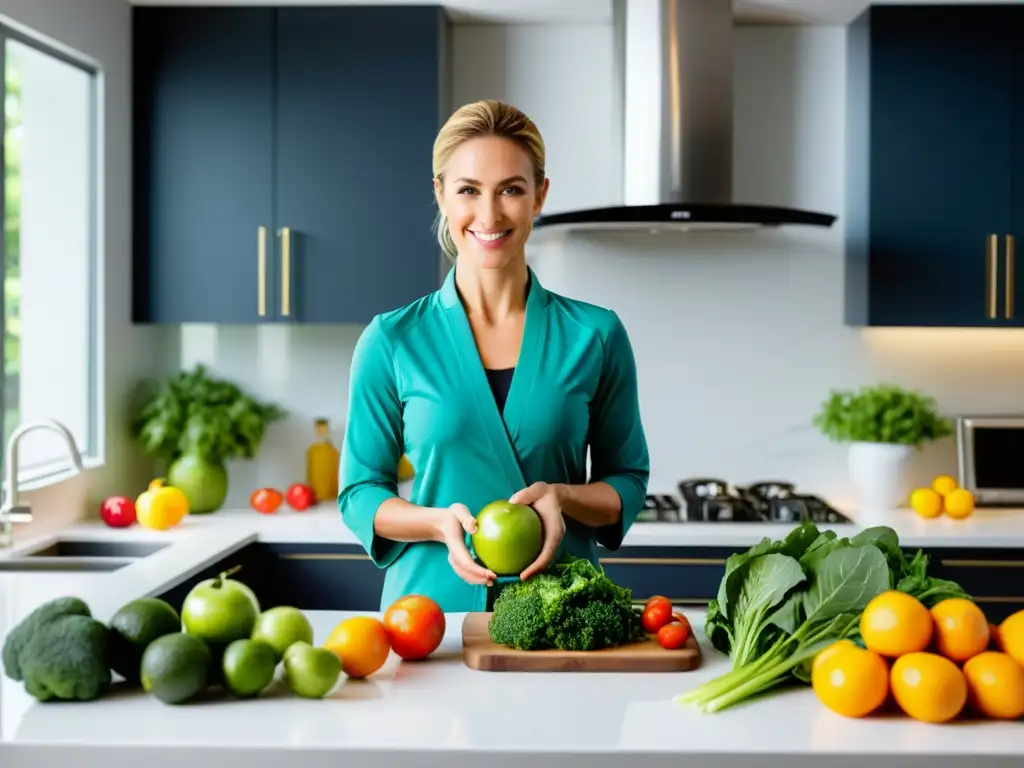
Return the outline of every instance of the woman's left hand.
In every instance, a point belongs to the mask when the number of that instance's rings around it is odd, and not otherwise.
[[[566,528],[562,512],[561,502],[558,486],[542,482],[537,482],[513,494],[509,499],[510,503],[529,505],[537,512],[542,521],[544,537],[541,551],[537,559],[520,574],[520,579],[525,580],[547,568],[553,560],[564,536]]]

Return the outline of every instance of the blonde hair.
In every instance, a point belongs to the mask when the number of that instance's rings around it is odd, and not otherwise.
[[[495,136],[512,140],[527,153],[534,171],[535,182],[539,188],[545,179],[545,146],[539,131],[531,119],[516,107],[497,100],[487,99],[464,105],[453,113],[439,131],[433,146],[433,174],[435,179],[443,184],[443,169],[454,151],[462,144],[471,139],[487,136]],[[451,261],[457,257],[457,249],[451,235],[446,215],[439,209],[436,223],[437,239],[442,249]]]

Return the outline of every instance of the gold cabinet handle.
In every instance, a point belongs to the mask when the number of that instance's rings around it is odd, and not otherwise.
[[[258,252],[258,261],[257,266],[258,280],[257,293],[258,313],[260,317],[266,316],[266,253],[267,229],[264,225],[258,228],[257,248]]]
[[[282,268],[281,283],[282,287],[281,304],[281,311],[283,316],[289,316],[290,312],[290,269],[291,231],[289,227],[283,227],[281,230],[282,244],[281,258],[282,262]]]
[[[1012,318],[1014,313],[1014,275],[1015,243],[1013,235],[1006,235],[1005,250],[1005,315],[1006,319]]]
[[[988,239],[987,262],[987,282],[986,287],[988,311],[989,320],[997,318],[997,300],[998,292],[997,281],[998,259],[998,242],[997,235],[991,234]]]

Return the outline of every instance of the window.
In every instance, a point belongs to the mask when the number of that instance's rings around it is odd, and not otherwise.
[[[2,317],[4,363],[0,383],[4,407],[0,410],[0,430],[5,446],[13,430],[23,423],[55,418],[71,431],[84,460],[100,457],[97,271],[99,190],[97,170],[97,85],[95,69],[1,24],[4,120],[2,152],[2,242],[0,246],[0,270],[3,276]],[[69,467],[64,442],[51,432],[41,430],[27,435],[19,444],[19,480],[39,480]]]

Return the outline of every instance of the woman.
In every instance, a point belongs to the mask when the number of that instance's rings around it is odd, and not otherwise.
[[[474,514],[491,501],[502,499],[533,506],[543,521],[544,541],[540,556],[519,575],[524,580],[544,569],[563,551],[597,562],[597,543],[616,550],[645,501],[650,461],[639,411],[635,362],[627,333],[614,312],[547,291],[526,264],[525,245],[548,192],[543,141],[532,121],[512,106],[488,99],[461,107],[441,129],[434,145],[433,166],[440,246],[454,263],[439,291],[373,319],[356,344],[351,370],[349,415],[342,453],[339,504],[342,517],[378,567],[387,569],[380,608],[409,593],[428,595],[448,613],[490,609],[496,575],[471,558],[465,535],[475,531]],[[397,496],[397,467],[404,452],[416,470],[410,502]],[[586,479],[589,447],[591,482]]]

